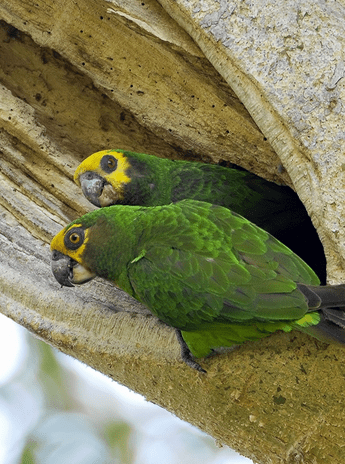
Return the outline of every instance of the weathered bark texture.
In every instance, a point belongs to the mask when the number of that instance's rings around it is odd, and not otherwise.
[[[194,372],[180,361],[179,350],[173,331],[159,323],[146,309],[101,279],[75,289],[60,289],[51,274],[49,242],[62,226],[91,208],[71,179],[79,162],[94,151],[109,148],[125,148],[172,158],[232,162],[272,180],[293,186],[304,202],[325,244],[331,282],[343,278],[344,234],[342,223],[344,188],[343,80],[344,70],[344,10],[340,2],[289,2],[271,1],[241,2],[182,0],[139,1],[57,0],[2,0],[0,7],[0,310],[40,338],[138,392],[259,463],[343,463],[345,459],[344,350],[326,345],[299,334],[277,334],[265,340],[204,361],[207,376]]]
[[[345,53],[344,32],[345,10],[343,1],[324,1],[305,0],[301,2],[294,0],[285,1],[265,0],[239,2],[226,0],[212,2],[205,0],[159,0],[163,6],[185,29],[198,44],[209,60],[230,85],[252,116],[273,147],[292,180],[294,187],[305,205],[322,240],[327,256],[330,281],[344,280],[345,232],[343,227],[344,207],[341,199],[345,197],[344,170],[345,166],[345,156],[344,106],[345,92],[344,82],[345,70],[344,59]]]

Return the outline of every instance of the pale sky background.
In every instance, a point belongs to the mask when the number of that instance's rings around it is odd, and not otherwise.
[[[78,374],[77,388],[80,399],[89,405],[90,411],[95,407],[99,413],[100,407],[111,416],[111,405],[109,405],[109,392],[113,397],[115,411],[134,427],[137,438],[135,464],[179,464],[183,462],[203,464],[252,464],[251,460],[243,457],[226,447],[221,448],[216,455],[208,450],[207,444],[200,449],[200,442],[193,443],[193,436],[205,438],[206,442],[215,441],[205,434],[161,408],[148,402],[140,395],[133,392],[72,358],[60,353],[58,357],[61,363],[70,370]],[[23,434],[21,428],[29,430],[37,419],[38,409],[37,398],[33,399],[27,392],[23,391],[19,396],[20,400],[12,394],[15,402],[22,402],[10,410],[7,392],[6,402],[0,395],[0,464],[18,464],[16,444]],[[0,390],[6,390],[6,385],[13,379],[23,363],[35,364],[35,360],[28,356],[28,346],[24,329],[0,313]],[[37,433],[45,434],[51,425],[48,420],[43,431]],[[18,386],[14,383],[11,389],[15,390]],[[51,459],[48,464],[60,461]],[[77,460],[72,462],[79,462],[80,453]],[[103,464],[100,459],[97,464]],[[67,428],[63,424],[62,429]],[[189,459],[185,461],[188,455]]]

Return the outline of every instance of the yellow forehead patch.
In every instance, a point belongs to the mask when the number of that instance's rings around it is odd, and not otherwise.
[[[62,229],[52,240],[50,247],[52,251],[55,250],[60,252],[65,255],[70,257],[76,261],[82,264],[82,257],[86,244],[89,239],[89,233],[88,229],[84,230],[85,237],[83,244],[79,248],[75,250],[71,250],[66,247],[64,241],[65,236],[68,231],[74,228],[82,227],[82,224],[74,224],[69,227]]]
[[[88,171],[96,172],[109,182],[113,186],[115,190],[122,190],[122,185],[128,183],[132,180],[126,174],[127,169],[131,167],[130,163],[128,159],[122,152],[114,150],[104,150],[95,153],[91,155],[80,164],[76,170],[74,176],[74,180],[76,184],[80,186],[79,177],[84,173]],[[106,155],[111,155],[116,159],[118,163],[117,167],[115,171],[109,174],[105,173],[101,167],[100,163],[102,159]]]

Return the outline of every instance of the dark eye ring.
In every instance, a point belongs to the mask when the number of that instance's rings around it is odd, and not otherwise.
[[[104,172],[108,173],[108,174],[116,170],[117,166],[117,159],[113,156],[109,155],[105,155],[101,160],[100,165]]]
[[[82,228],[78,227],[72,229],[68,231],[64,238],[64,243],[66,247],[67,248],[71,250],[75,250],[79,248],[82,244],[84,241],[84,231]]]

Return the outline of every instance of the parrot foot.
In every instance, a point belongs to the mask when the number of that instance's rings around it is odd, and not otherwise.
[[[190,367],[200,372],[207,373],[207,371],[202,368],[196,361],[194,361],[193,357],[188,347],[188,346],[184,340],[180,331],[180,330],[175,329],[176,333],[181,349],[181,356],[183,361]]]

